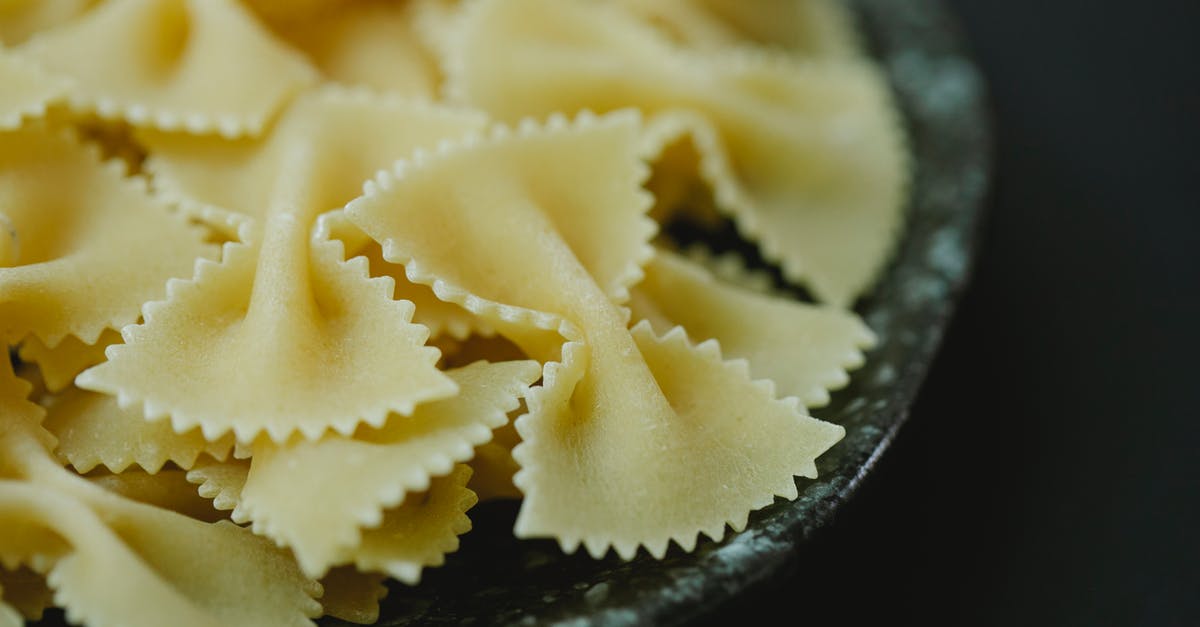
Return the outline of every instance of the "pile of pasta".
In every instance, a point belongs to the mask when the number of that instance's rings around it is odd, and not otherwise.
[[[0,625],[17,625],[59,605],[70,621],[95,626],[307,625],[323,613],[366,624],[376,620],[385,577],[412,584],[456,548],[479,499],[522,498],[514,534],[555,539],[566,552],[662,557],[672,542],[684,551],[746,525],[749,512],[797,495],[796,477],[816,477],[815,459],[844,437],[844,428],[809,417],[862,361],[874,335],[848,307],[877,280],[901,227],[908,158],[885,80],[861,51],[845,11],[836,1],[650,0],[14,0],[0,9],[0,326],[14,357],[0,366]],[[681,220],[706,227],[728,220],[790,284],[803,286],[816,302],[802,302],[731,255],[674,245],[663,227]]]

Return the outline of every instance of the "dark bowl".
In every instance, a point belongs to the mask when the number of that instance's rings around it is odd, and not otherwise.
[[[906,230],[895,259],[880,284],[857,308],[881,340],[863,368],[853,374],[851,385],[834,396],[833,403],[813,414],[847,427],[846,438],[818,460],[819,480],[800,480],[800,498],[790,502],[780,501],[752,516],[747,529],[720,542],[703,541],[692,554],[673,548],[661,562],[644,555],[626,563],[613,557],[597,561],[582,554],[564,555],[552,541],[516,541],[511,533],[516,503],[485,503],[472,511],[474,527],[444,567],[427,570],[419,587],[392,586],[378,625],[481,624],[674,624],[695,618],[778,574],[794,562],[799,548],[853,493],[900,428],[931,363],[969,269],[973,243],[989,178],[990,139],[983,81],[963,49],[957,25],[939,0],[854,0],[853,5],[874,55],[887,71],[905,116],[916,166]],[[326,618],[322,625],[349,625]]]

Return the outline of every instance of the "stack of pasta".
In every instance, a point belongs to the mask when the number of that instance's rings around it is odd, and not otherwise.
[[[385,577],[416,585],[424,568],[439,565],[470,527],[469,510],[480,498],[522,498],[515,535],[555,538],[564,550],[662,557],[672,542],[685,551],[744,526],[751,511],[797,494],[796,476],[816,477],[815,459],[842,438],[845,429],[808,416],[862,359],[874,338],[848,306],[876,280],[901,226],[908,158],[885,81],[861,52],[844,9],[833,0],[307,0],[15,0],[0,9],[0,329],[14,356],[0,371],[0,625],[18,624],[57,604],[71,621],[96,626],[306,625],[323,613],[365,623],[376,620]],[[674,246],[663,226],[680,221],[705,226],[727,222],[793,285],[803,286],[816,302],[802,302],[729,256]]]

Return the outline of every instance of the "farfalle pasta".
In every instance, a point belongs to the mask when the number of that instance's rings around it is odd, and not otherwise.
[[[808,0],[781,2],[746,2],[742,0],[618,0],[622,6],[680,45],[699,50],[718,50],[739,47],[758,46],[806,57],[847,57],[859,54],[857,35],[845,10],[836,0]]]
[[[14,50],[48,73],[70,80],[67,101],[71,107],[145,127],[199,133],[217,132],[229,137],[260,134],[267,121],[289,97],[316,80],[316,72],[300,55],[280,44],[234,0],[105,0],[76,18],[35,34]]]
[[[754,510],[799,495],[797,477],[816,478],[816,461],[845,435],[844,427],[809,416],[861,366],[876,338],[849,306],[876,281],[902,224],[908,156],[885,85],[860,48],[850,17],[835,0],[740,2],[721,0],[304,0],[20,0],[0,6],[0,330],[13,358],[0,366],[0,626],[38,620],[48,606],[87,626],[311,625],[320,614],[367,625],[380,617],[380,599],[415,584],[456,550],[479,500],[521,498],[514,534],[554,539],[566,552],[659,557],[744,528]],[[740,257],[676,239],[674,227],[720,230],[729,220],[779,274],[751,267]],[[820,302],[797,300],[798,285]]]
[[[698,175],[712,186],[717,208],[731,215],[744,235],[758,243],[765,258],[779,262],[786,278],[804,283],[821,300],[845,307],[874,281],[887,257],[899,223],[906,175],[905,152],[883,81],[870,64],[855,60],[812,61],[738,48],[722,54],[702,53],[677,46],[642,21],[603,3],[548,0],[486,0],[469,4],[454,35],[456,43],[445,62],[448,94],[456,101],[480,107],[503,120],[588,109],[600,112],[633,106],[656,118],[650,121],[662,146],[689,136],[701,156]]]
[[[261,435],[280,443],[297,433],[314,440],[328,430],[349,434],[360,422],[380,427],[390,412],[408,415],[417,404],[454,394],[457,386],[434,367],[438,351],[424,346],[428,329],[410,322],[413,305],[391,298],[391,280],[368,277],[365,259],[344,260],[341,244],[312,236],[318,215],[352,199],[357,185],[381,165],[419,145],[463,134],[478,126],[478,115],[366,100],[334,90],[318,90],[299,99],[267,138],[224,145],[211,138],[149,136],[147,143],[155,153],[148,167],[172,197],[184,197],[221,217],[219,224],[234,225],[240,241],[226,244],[221,264],[202,264],[192,281],[172,284],[165,299],[146,311],[144,324],[125,328],[125,343],[110,349],[109,360],[85,373],[79,381],[85,387],[142,402],[148,419],[168,418],[177,430],[200,428],[209,439],[231,432],[247,444]]]

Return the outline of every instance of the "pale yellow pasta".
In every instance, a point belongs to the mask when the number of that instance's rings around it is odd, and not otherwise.
[[[682,326],[694,340],[717,339],[726,357],[747,359],[753,378],[773,380],[780,395],[797,397],[808,407],[823,406],[829,402],[829,390],[841,388],[850,380],[846,370],[860,366],[864,362],[863,350],[874,346],[874,335],[855,314],[831,307],[805,304],[794,300],[760,293],[718,280],[701,267],[660,249],[646,269],[646,279],[636,287],[632,307],[635,319],[648,319],[659,333],[664,333],[676,325]]]
[[[0,209],[14,238],[14,253],[0,271],[0,332],[11,344],[31,334],[52,349],[68,335],[74,335],[86,344],[95,344],[105,329],[118,329],[137,320],[143,303],[163,296],[165,283],[172,277],[191,276],[196,260],[214,255],[215,249],[204,243],[202,233],[171,213],[135,181],[124,179],[118,165],[101,163],[93,152],[70,138],[34,125],[0,135]]]
[[[572,126],[563,118],[555,118],[546,127],[523,123],[516,131],[497,126],[488,140],[472,139],[446,147],[437,155],[422,154],[398,164],[395,175],[404,179],[410,188],[419,186],[421,195],[393,212],[380,206],[383,197],[394,197],[392,174],[381,173],[382,179],[368,184],[368,194],[347,205],[347,214],[364,232],[382,243],[385,260],[413,259],[417,266],[435,266],[444,273],[434,277],[454,286],[478,282],[479,290],[468,290],[478,297],[501,303],[537,302],[539,311],[560,312],[591,305],[590,300],[619,303],[628,298],[628,286],[641,279],[641,267],[654,253],[648,242],[658,227],[644,215],[652,201],[639,186],[649,172],[635,154],[639,118],[630,111],[595,122],[594,116],[583,116]],[[600,290],[583,303],[572,290],[555,293],[556,270],[575,273]],[[461,250],[471,250],[483,258],[504,260],[503,265],[461,263]],[[421,268],[405,267],[410,279],[425,283]],[[568,255],[578,267],[563,266],[553,255]],[[432,208],[453,207],[457,213],[445,214]]]
[[[463,340],[474,334],[493,334],[492,328],[482,319],[457,304],[440,300],[428,286],[412,282],[407,278],[403,266],[389,262],[383,257],[382,250],[376,242],[369,240],[363,249],[357,252],[368,260],[371,276],[386,276],[394,279],[396,287],[395,298],[412,302],[414,306],[413,322],[428,327],[432,338],[437,338],[445,334],[457,340]]]
[[[438,92],[441,80],[440,69],[434,56],[416,32],[416,22],[423,3],[399,1],[383,2],[370,1],[350,3],[337,11],[306,20],[282,19],[275,25],[275,30],[284,40],[305,53],[326,79],[344,85],[368,87],[415,98],[434,99]]]
[[[750,511],[767,505],[777,496],[796,496],[793,475],[815,476],[814,458],[842,437],[843,428],[808,418],[794,400],[776,401],[770,383],[752,383],[742,362],[723,362],[714,342],[694,347],[677,331],[659,339],[645,326],[626,329],[626,314],[614,302],[586,252],[601,249],[607,232],[636,238],[637,227],[591,233],[588,247],[573,246],[579,231],[559,227],[562,216],[624,211],[634,218],[649,208],[637,185],[646,176],[639,163],[636,117],[618,115],[596,120],[587,116],[570,125],[561,120],[446,148],[434,156],[398,165],[393,175],[384,174],[345,210],[352,220],[383,245],[384,257],[404,265],[434,284],[435,291],[461,294],[460,302],[481,315],[497,315],[496,302],[559,316],[570,342],[562,347],[562,363],[547,365],[542,386],[527,398],[530,413],[515,422],[523,441],[513,452],[522,469],[514,480],[525,496],[515,530],[519,536],[553,536],[569,552],[582,544],[596,557],[612,548],[627,559],[642,545],[654,556],[663,556],[671,539],[690,550],[699,531],[720,539],[727,523],[740,529]],[[505,270],[459,262],[454,247],[466,247],[486,257],[508,259]],[[728,490],[678,491],[684,483],[729,486]],[[457,233],[451,244],[434,235],[434,231]]]
[[[355,555],[363,541],[362,530],[378,527],[386,510],[397,507],[413,493],[428,490],[430,478],[450,473],[454,464],[471,458],[475,447],[492,439],[492,430],[507,423],[507,412],[517,407],[518,399],[541,373],[536,361],[480,363],[447,373],[460,386],[458,396],[422,405],[409,417],[394,417],[380,429],[359,429],[352,438],[331,436],[315,442],[256,446],[239,504],[240,517],[253,521],[255,530],[291,548],[305,572],[316,578]]]
[[[295,205],[295,212],[303,214],[304,226],[310,226],[321,213],[338,208],[361,193],[361,184],[378,170],[422,147],[431,147],[445,139],[460,137],[483,129],[488,119],[479,112],[420,103],[359,90],[326,87],[306,93],[291,106],[266,138],[230,141],[215,137],[193,137],[180,134],[144,131],[137,136],[153,153],[146,166],[159,193],[175,202],[187,214],[237,239],[243,224],[253,224],[252,232],[261,232],[270,213],[281,205]]]
[[[698,175],[713,187],[717,207],[733,217],[743,235],[758,242],[766,259],[779,262],[787,279],[805,283],[819,299],[844,307],[873,283],[889,253],[899,225],[908,166],[885,82],[869,63],[854,60],[806,61],[754,52],[702,55],[679,50],[650,27],[611,6],[579,0],[481,0],[466,9],[447,67],[448,93],[458,101],[480,107],[505,120],[585,109],[604,111],[633,106],[652,116],[664,118],[650,134],[668,144],[690,134],[701,156]]]
[[[324,592],[320,600],[325,614],[349,622],[368,625],[377,622],[380,612],[379,603],[389,592],[383,584],[385,574],[359,572],[353,565],[332,569],[321,581]]]
[[[746,527],[751,511],[800,495],[796,477],[816,478],[816,462],[846,431],[806,414],[846,382],[876,338],[848,306],[876,280],[901,225],[908,161],[886,83],[863,53],[846,9],[836,0],[298,0],[0,0],[0,334],[17,357],[0,364],[0,625],[19,625],[58,604],[69,622],[96,627],[311,626],[319,614],[365,625],[379,620],[387,577],[418,586],[426,569],[442,565],[472,524],[467,512],[482,499],[521,498],[514,535],[554,539],[564,551],[663,558],[672,543],[686,551]],[[739,255],[670,251],[679,230],[725,229],[729,219],[780,272],[750,270]],[[797,283],[824,305],[795,301]]]
[[[465,512],[475,505],[478,499],[466,486],[471,474],[470,467],[458,464],[447,475],[431,479],[427,489],[408,498],[397,506],[383,511],[377,524],[363,530],[361,540],[341,558],[360,571],[383,573],[409,584],[418,584],[423,568],[444,564],[445,555],[458,549],[458,536],[470,530],[471,524]],[[238,503],[236,512],[241,510],[239,488],[245,484],[245,475],[237,479],[238,467],[233,465],[215,475],[223,485],[221,496]],[[198,469],[189,473],[199,478]],[[328,572],[336,574],[337,568]]]
[[[98,625],[215,627],[224,624],[313,625],[307,618],[320,612],[319,606],[311,597],[318,589],[289,573],[285,557],[261,539],[227,522],[210,524],[128,502],[107,509],[105,521],[81,502],[29,482],[0,481],[0,519],[10,524],[9,515],[17,514],[23,524],[38,524],[71,541],[71,552],[56,559],[46,578],[55,592],[55,602],[63,606],[70,621]],[[189,551],[181,555],[178,546],[204,546],[204,551]],[[119,572],[119,577],[96,577],[103,572]],[[247,589],[255,590],[256,595],[245,595]]]
[[[279,43],[236,0],[103,0],[101,4],[77,19],[39,33],[16,49],[48,72],[71,79],[69,99],[73,107],[143,127],[199,133],[218,133],[230,137],[259,134],[279,108],[293,95],[316,80],[316,72],[302,57]]]
[[[236,523],[241,524],[249,522],[247,517],[238,509],[242,492],[249,471],[250,463],[248,459],[235,458],[222,463],[210,460],[201,460],[185,474],[188,482],[196,485],[197,495],[212,500],[213,507],[220,511],[229,511],[231,519]]]
[[[417,404],[455,394],[454,383],[434,367],[438,351],[425,345],[428,329],[411,323],[413,304],[392,299],[393,282],[388,277],[370,279],[365,258],[346,260],[341,242],[327,240],[328,229],[315,228],[318,215],[349,200],[374,170],[398,155],[470,132],[480,124],[478,115],[422,105],[413,105],[330,89],[313,93],[297,102],[265,140],[221,147],[208,138],[156,135],[147,142],[157,153],[150,167],[161,188],[226,215],[245,243],[226,244],[221,264],[202,264],[192,281],[172,284],[166,301],[146,307],[144,324],[125,329],[126,343],[110,350],[109,361],[80,375],[79,385],[142,402],[148,419],[169,418],[176,431],[200,427],[208,440],[232,431],[245,444],[262,435],[281,443],[295,432],[313,440],[329,429],[348,435],[361,423],[380,427],[390,411],[408,415]]]
[[[168,461],[185,470],[191,468],[202,453],[222,461],[229,455],[234,439],[228,436],[209,442],[196,430],[181,434],[173,431],[167,422],[148,422],[139,407],[121,408],[115,397],[91,392],[72,387],[43,402],[48,411],[43,425],[59,440],[55,454],[82,474],[102,465],[112,473],[120,473],[135,465],[150,473],[157,473]]]
[[[702,267],[718,279],[761,294],[790,298],[788,291],[776,286],[774,277],[766,269],[749,267],[743,257],[735,251],[716,253],[702,244],[695,244],[682,251],[683,256],[695,264]]]
[[[105,361],[105,351],[108,346],[121,341],[120,333],[112,329],[105,329],[94,344],[86,344],[75,336],[67,336],[53,348],[49,348],[35,336],[30,336],[20,345],[19,356],[24,361],[38,366],[47,390],[51,392],[58,392],[70,385],[78,374],[88,367]]]
[[[12,437],[21,437],[23,442],[28,439],[27,434],[33,434],[34,445],[50,451],[56,444],[56,438],[39,425],[46,414],[44,409],[28,400],[32,385],[16,376],[9,360],[0,360],[0,439],[1,443]],[[0,457],[0,479],[8,479],[20,476],[20,460],[10,453]],[[21,543],[7,543],[7,539],[0,539],[0,547],[11,549],[19,547]],[[9,558],[10,552],[0,549],[0,557]],[[9,566],[15,562],[4,561],[4,565]]]
[[[520,436],[511,425],[497,429],[493,441],[478,446],[470,463],[473,473],[469,487],[481,501],[504,499],[520,499],[522,495],[513,482],[513,478],[520,468],[512,456],[512,450],[520,441]]]
[[[154,626],[167,624],[191,627],[239,624],[306,625],[321,610],[313,598],[321,592],[318,584],[302,577],[289,557],[247,530],[228,523],[205,524],[176,513],[122,498],[59,467],[48,451],[54,439],[37,424],[42,410],[23,398],[29,387],[18,381],[6,366],[0,366],[0,457],[0,525],[6,532],[0,538],[0,555],[46,571],[48,583],[71,621],[98,625]],[[101,572],[121,573],[116,577],[96,577]]]
[[[844,57],[857,54],[859,46],[851,18],[840,0],[775,0],[764,2],[740,0],[615,0],[624,8],[645,20],[681,45],[698,50],[717,51],[739,46],[759,45],[800,55],[818,57]]]
[[[0,83],[3,87],[0,91],[0,131],[18,128],[25,119],[44,116],[48,106],[65,95],[68,85],[64,80],[51,76],[24,60],[10,53],[0,44]]]
[[[428,331],[410,323],[412,304],[392,300],[389,282],[368,279],[365,263],[343,263],[340,251],[323,245],[313,246],[311,259],[303,232],[294,234],[301,245],[287,250],[288,242],[279,242],[263,264],[272,273],[256,276],[259,248],[228,244],[222,265],[204,265],[192,282],[172,284],[166,301],[147,306],[144,324],[125,328],[126,344],[112,347],[109,360],[79,375],[79,386],[141,402],[148,420],[169,419],[175,430],[201,429],[206,439],[216,439],[232,431],[241,442],[251,442],[261,434],[280,442],[295,432],[314,439],[330,429],[349,434],[359,423],[380,425],[391,411],[408,415],[418,403],[454,394],[454,384],[434,368],[438,352],[423,346]],[[327,356],[322,362],[308,357],[314,355]]]
[[[477,496],[466,487],[471,474],[470,467],[459,464],[448,475],[433,479],[424,494],[416,495],[398,507],[385,511],[381,525],[364,532],[362,542],[354,556],[354,564],[358,569],[385,573],[403,582],[414,585],[418,583],[423,569],[442,565],[447,554],[457,551],[459,544],[458,536],[471,530],[471,521],[464,513],[477,503]]]
[[[187,471],[175,468],[164,468],[153,475],[143,470],[130,469],[117,474],[99,474],[93,473],[88,476],[89,481],[109,491],[120,495],[131,500],[179,513],[194,519],[206,522],[215,522],[229,517],[225,513],[214,508],[211,500],[201,497],[186,479]]]
[[[368,260],[371,277],[387,276],[395,281],[394,297],[399,300],[407,300],[414,304],[413,322],[428,327],[432,343],[444,341],[447,335],[454,340],[464,340],[473,334],[493,335],[494,331],[483,319],[456,304],[440,300],[429,287],[410,281],[407,277],[403,266],[389,262],[383,258],[380,246],[347,220],[341,212],[334,212],[322,217],[331,237],[344,243],[347,257],[363,256]],[[446,357],[446,346],[439,342],[438,346]]]
[[[441,60],[447,57],[453,45],[453,32],[459,19],[463,2],[459,0],[407,0],[414,13],[414,31],[423,44],[426,50],[431,51],[436,59]]]
[[[470,530],[470,522],[465,513],[479,500],[466,486],[471,474],[470,467],[459,464],[447,475],[431,479],[427,489],[408,498],[398,506],[382,511],[376,524],[362,530],[360,540],[338,558],[338,562],[351,564],[359,570],[384,573],[410,584],[418,584],[421,572],[425,567],[441,565],[446,554],[457,549],[457,536]],[[189,472],[189,480],[200,483],[201,494],[213,494],[234,508],[232,519],[248,521],[241,499],[241,492],[248,480],[249,465],[236,463],[200,467]]]

